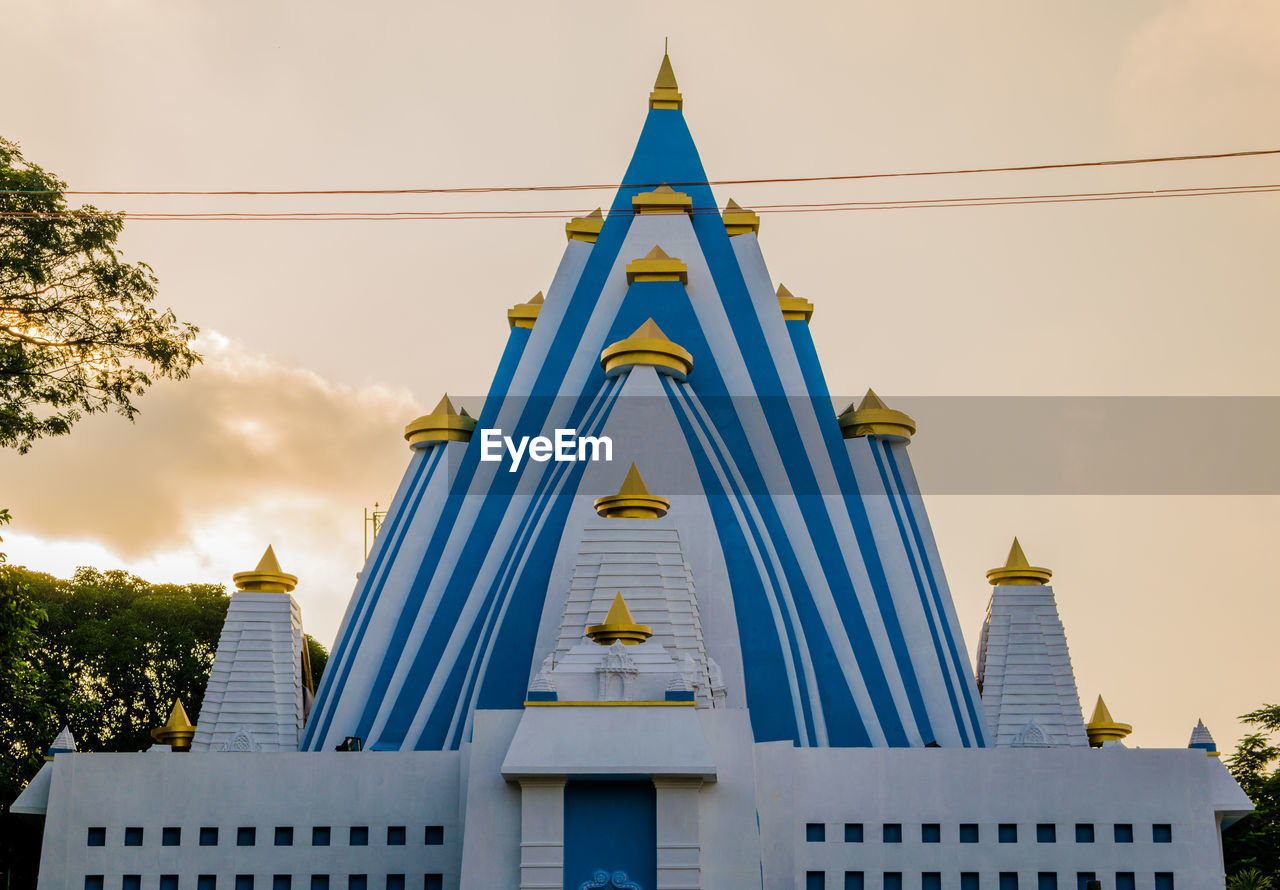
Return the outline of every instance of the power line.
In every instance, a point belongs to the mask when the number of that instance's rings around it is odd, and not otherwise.
[[[743,185],[843,181],[1053,170],[1135,165],[1279,155],[1279,148],[1242,151],[1010,166],[1001,166],[839,175],[669,182],[569,184],[418,188],[362,189],[226,190],[64,190],[61,194],[81,196],[270,196],[467,194],[519,192],[615,190],[621,188],[653,188],[665,184],[674,187]],[[0,194],[52,194],[53,190],[0,190]]]
[[[120,215],[130,220],[161,221],[444,221],[522,219],[560,219],[582,211],[569,209],[489,210],[416,211],[410,210],[380,211],[143,211],[132,213],[75,210],[46,212],[36,211],[0,211],[0,220],[69,220]],[[1086,202],[1269,193],[1280,191],[1280,182],[1245,185],[1114,191],[868,201],[771,204],[751,208],[760,214],[973,207]],[[700,207],[691,210],[694,215],[720,215],[720,209]]]

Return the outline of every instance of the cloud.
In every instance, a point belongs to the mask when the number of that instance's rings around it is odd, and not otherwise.
[[[14,531],[43,538],[93,541],[128,559],[141,559],[174,549],[201,548],[200,535],[232,515],[259,527],[314,539],[346,534],[358,557],[360,507],[388,501],[409,457],[401,432],[406,421],[423,412],[407,390],[376,386],[350,387],[332,383],[311,372],[248,353],[226,338],[212,333],[199,344],[206,359],[187,382],[159,384],[140,401],[143,411],[134,425],[112,415],[88,418],[64,438],[42,441],[27,455],[0,455],[6,481],[3,499],[15,514]]]

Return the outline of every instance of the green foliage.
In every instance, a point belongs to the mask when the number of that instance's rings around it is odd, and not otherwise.
[[[1280,766],[1275,765],[1280,758],[1280,746],[1271,744],[1270,734],[1280,729],[1280,705],[1267,705],[1241,717],[1246,723],[1261,728],[1263,732],[1251,734],[1241,740],[1226,765],[1256,806],[1255,812],[1229,828],[1223,833],[1223,847],[1226,872],[1233,877],[1229,887],[1243,889],[1273,887],[1280,879]]]
[[[0,447],[15,447],[23,453],[40,437],[65,434],[82,415],[113,409],[131,420],[137,412],[132,399],[143,394],[155,377],[185,378],[200,357],[189,348],[198,328],[178,322],[172,311],[153,308],[157,280],[146,263],[125,264],[114,245],[123,227],[123,215],[99,212],[89,205],[69,212],[63,193],[66,184],[24,159],[17,145],[0,137]]]
[[[320,643],[309,635],[304,635],[308,651],[313,689],[318,689],[329,654],[328,650]]]
[[[70,581],[8,567],[0,578],[6,603],[15,604],[8,613],[25,615],[25,627],[14,637],[16,657],[0,668],[0,800],[11,799],[39,767],[44,751],[62,724],[69,724],[81,748],[98,751],[138,751],[152,744],[148,731],[164,722],[175,699],[180,697],[191,716],[198,714],[228,602],[223,586],[152,584],[122,571],[103,572],[82,567]]]

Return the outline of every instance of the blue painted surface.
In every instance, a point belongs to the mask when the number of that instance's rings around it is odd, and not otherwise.
[[[582,884],[591,882],[596,871],[603,870],[609,872],[622,871],[642,890],[656,890],[656,791],[651,781],[573,781],[566,784],[564,802],[564,887],[568,890],[577,890]]]

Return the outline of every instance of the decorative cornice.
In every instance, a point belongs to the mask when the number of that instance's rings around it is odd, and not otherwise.
[[[632,463],[617,494],[602,497],[595,500],[594,505],[598,515],[604,518],[627,518],[656,519],[665,516],[671,504],[668,499],[650,493],[635,464]]]
[[[508,310],[507,314],[510,327],[513,329],[517,327],[529,329],[533,328],[544,300],[544,293],[540,291],[531,299],[525,303],[518,304]]]
[[[1047,568],[1030,565],[1016,537],[1015,537],[1004,566],[988,570],[986,574],[989,581],[993,586],[1002,586],[1006,585],[1021,586],[1044,585],[1048,583],[1053,573]]]
[[[869,388],[861,404],[857,408],[851,403],[839,417],[839,422],[844,439],[875,435],[894,440],[909,441],[916,431],[915,421],[905,413],[891,409]]]
[[[641,282],[677,281],[686,285],[688,281],[687,266],[683,261],[669,256],[656,244],[646,256],[628,263],[625,269],[628,285]]]
[[[666,184],[662,184],[652,191],[638,193],[632,197],[633,210],[639,215],[658,214],[689,213],[692,208],[692,199],[688,194],[676,191]]]
[[[809,322],[814,312],[814,305],[809,301],[803,298],[795,297],[785,286],[780,284],[776,292],[779,304],[784,320],[789,321],[795,320]]]
[[[576,240],[591,243],[595,243],[603,226],[604,218],[601,208],[597,208],[585,217],[574,217],[565,226],[567,240],[572,241]]]
[[[235,573],[232,578],[239,591],[250,592],[267,592],[288,593],[294,589],[298,580],[296,576],[283,572],[274,553],[273,548],[269,545],[266,549],[256,568],[252,571]]]
[[[609,345],[601,354],[601,364],[608,376],[615,376],[636,365],[648,365],[683,381],[692,370],[693,359],[689,352],[666,336],[651,317],[628,337]]]
[[[464,409],[459,413],[455,409],[446,393],[434,410],[429,414],[419,417],[406,426],[404,436],[412,448],[427,447],[443,441],[469,441],[476,424]]]
[[[731,198],[728,201],[722,217],[727,233],[730,237],[743,234],[759,232],[760,222],[759,216],[752,211],[743,208]]]

